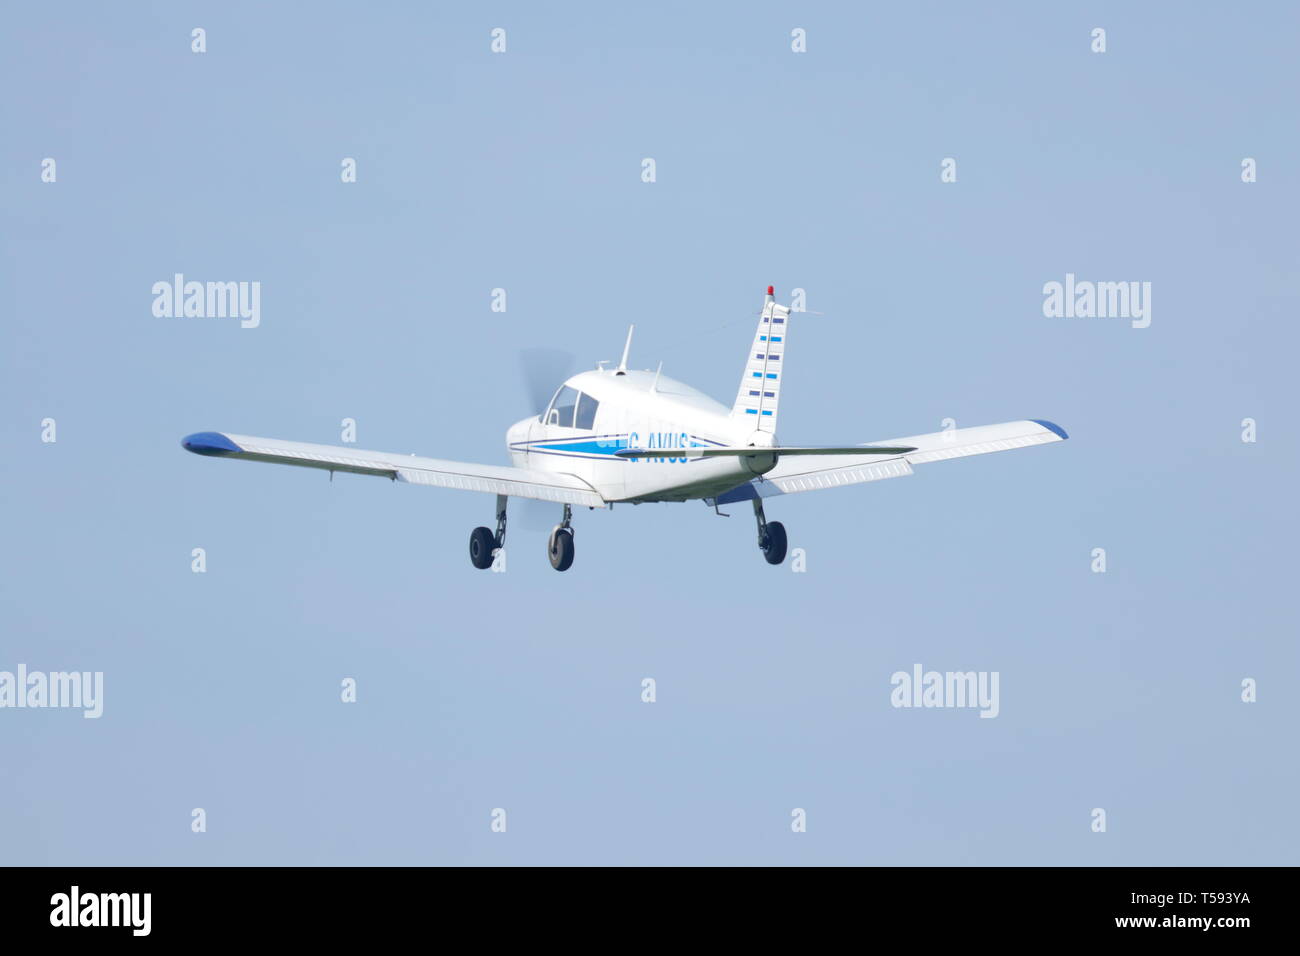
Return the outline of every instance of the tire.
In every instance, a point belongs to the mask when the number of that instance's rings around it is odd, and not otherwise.
[[[570,568],[574,560],[575,552],[573,537],[570,531],[562,529],[554,532],[551,537],[548,547],[548,553],[551,565],[556,570],[561,572]]]
[[[472,532],[470,540],[470,559],[476,569],[489,569],[493,562],[493,551],[496,547],[495,537],[492,531],[485,527],[478,527]]]
[[[787,536],[783,525],[779,522],[769,522],[766,526],[766,539],[762,548],[765,559],[769,564],[778,565],[784,561],[787,551]]]

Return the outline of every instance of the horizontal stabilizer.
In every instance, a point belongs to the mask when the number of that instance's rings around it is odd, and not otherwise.
[[[801,446],[773,447],[742,446],[734,447],[657,448],[653,449],[626,449],[615,452],[616,457],[629,458],[703,458],[763,455],[792,456],[843,456],[880,455],[897,456],[916,451],[916,447],[906,446]]]

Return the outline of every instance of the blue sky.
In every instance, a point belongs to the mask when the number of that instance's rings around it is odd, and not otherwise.
[[[1291,582],[1296,524],[1297,157],[1295,8],[1160,4],[707,5],[139,4],[12,7],[0,38],[4,349],[0,354],[4,540],[0,548],[0,669],[104,671],[104,714],[0,709],[0,842],[5,862],[33,864],[1296,864],[1296,609]],[[466,557],[469,530],[492,519],[491,497],[186,455],[178,439],[205,429],[337,444],[343,417],[356,419],[358,447],[504,464],[504,428],[530,411],[516,368],[521,347],[564,347],[584,366],[618,355],[628,323],[638,324],[632,360],[730,400],[766,284],[807,290],[809,313],[793,321],[780,437],[794,443],[859,442],[1030,417],[1061,423],[1069,443],[922,467],[909,479],[774,500],[767,511],[807,553],[806,574],[763,563],[746,510],[722,520],[699,503],[580,512],[574,569],[552,572],[541,532],[512,528],[506,575],[474,571]],[[262,323],[154,317],[150,287],[174,275],[262,283]],[[914,666],[1000,673],[1001,711],[892,709],[890,675]],[[1152,283],[1152,323],[1044,317],[1042,286],[1065,278]],[[342,678],[357,679],[358,703],[339,702]],[[340,183],[342,158],[357,160],[358,182]],[[943,158],[957,160],[957,183],[939,182]],[[207,30],[207,53],[190,52],[192,28]],[[489,52],[494,27],[507,30],[507,53]],[[1258,703],[1240,701],[1242,679],[1258,681]],[[792,29],[807,30],[807,53],[790,52]],[[1242,158],[1257,160],[1258,182],[1241,182]],[[807,833],[790,832],[794,807],[807,810]],[[496,287],[508,290],[508,312],[489,311]],[[206,549],[207,573],[190,572],[194,547]],[[194,807],[207,811],[207,833],[190,832]],[[657,702],[641,702],[642,678],[657,680]],[[43,158],[57,160],[57,183],[41,182]],[[1107,30],[1107,52],[1090,51],[1093,28]],[[57,442],[41,442],[42,419],[57,420]],[[489,829],[495,807],[508,812],[507,833]]]

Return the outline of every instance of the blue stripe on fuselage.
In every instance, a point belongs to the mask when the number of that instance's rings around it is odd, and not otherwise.
[[[629,447],[626,438],[578,441],[567,441],[555,443],[534,443],[530,449],[534,451],[550,451],[564,453],[612,456],[618,451]]]
[[[632,447],[627,435],[585,439],[555,439],[512,443],[512,449],[532,453],[557,455],[567,457],[610,459],[617,461],[643,461],[636,458],[616,457],[616,452]],[[689,445],[653,445],[649,447],[668,449],[678,447],[693,448],[726,445],[722,442],[688,435]],[[678,459],[653,458],[643,460],[661,463],[674,462]],[[655,433],[675,436],[680,433]]]

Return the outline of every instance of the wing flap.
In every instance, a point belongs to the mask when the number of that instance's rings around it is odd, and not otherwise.
[[[774,484],[780,492],[785,494],[829,488],[911,475],[913,471],[905,457],[843,467],[811,469],[801,472],[764,478],[764,483]]]
[[[525,469],[503,468],[499,470],[513,472],[511,476],[472,474],[463,472],[426,468],[398,468],[398,480],[408,483],[498,494],[512,497],[536,499],[589,507],[604,507],[606,502],[599,494],[577,478],[572,478],[572,483],[556,483],[556,479],[567,479],[573,476],[540,472]]]

